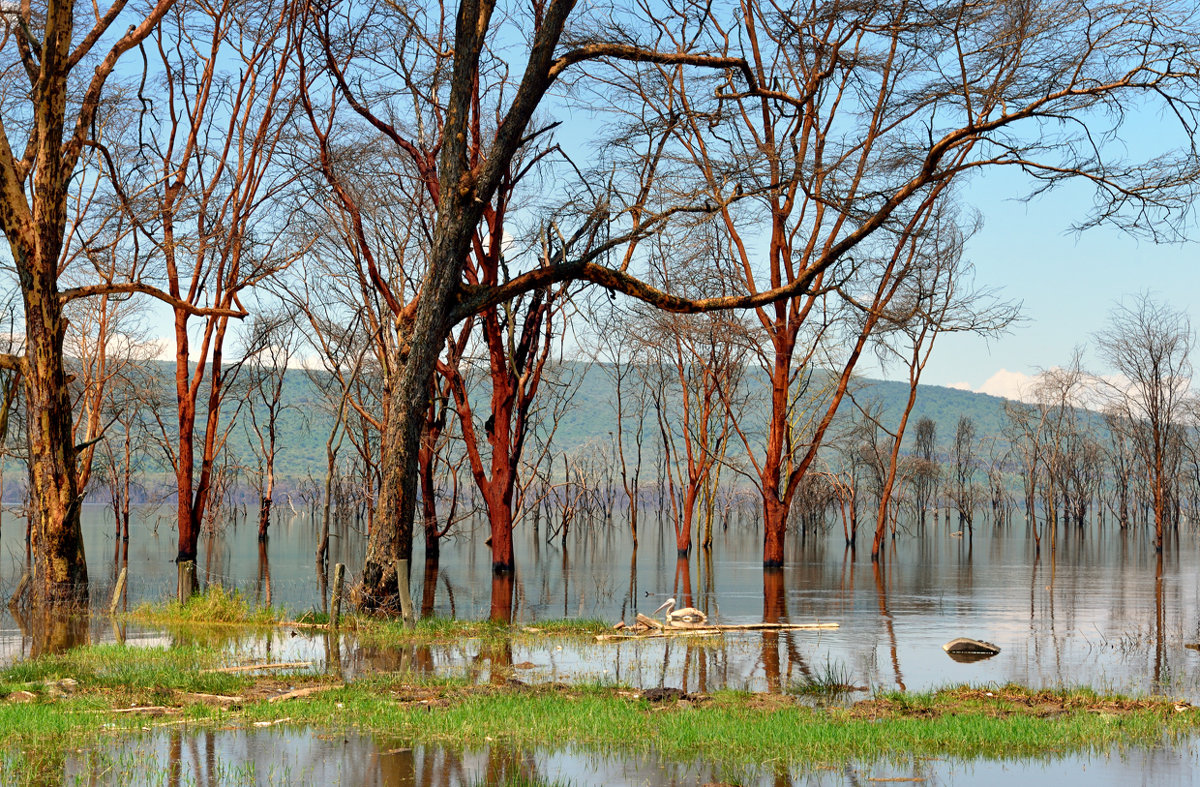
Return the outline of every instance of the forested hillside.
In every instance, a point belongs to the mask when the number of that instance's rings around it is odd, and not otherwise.
[[[297,482],[310,477],[321,478],[325,468],[325,443],[333,424],[332,403],[325,400],[308,372],[292,368],[286,374],[283,400],[286,407],[281,417],[277,471],[281,479]],[[597,366],[569,361],[556,370],[557,384],[565,401],[561,406],[562,414],[553,432],[552,451],[571,453],[589,444],[607,446],[616,428],[615,390],[610,378]],[[952,440],[958,419],[965,416],[975,421],[977,438],[1003,440],[1004,398],[937,386],[921,386],[910,420],[908,441],[919,418],[928,417],[935,422],[940,445]],[[891,429],[898,423],[909,392],[905,383],[863,379],[854,381],[854,402],[865,408],[872,402],[882,406],[882,426]],[[253,453],[247,430],[237,429],[229,444],[240,465],[253,465]],[[649,451],[658,450],[657,426],[652,411],[646,418],[646,444]],[[246,402],[227,404],[227,415],[234,413],[244,422]],[[742,418],[747,424],[762,423],[766,414],[749,412]],[[838,416],[844,419],[856,411],[853,401],[845,401]],[[147,473],[162,473],[165,469],[160,460],[147,465]],[[539,431],[546,433],[552,424],[544,420],[538,423]],[[749,387],[755,385],[752,377],[742,385]]]

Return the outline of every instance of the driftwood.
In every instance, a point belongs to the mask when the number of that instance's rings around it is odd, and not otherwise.
[[[343,688],[345,684],[332,684],[298,689],[279,695],[269,698],[267,702],[274,703],[304,697],[313,694],[336,689]]]
[[[111,711],[98,711],[96,712],[112,713],[116,714],[131,713],[163,714],[180,712],[178,708],[163,706],[141,706],[137,707],[112,709]]]
[[[254,727],[259,728],[269,727],[293,721],[290,716],[269,721],[260,721],[252,723]]]
[[[270,663],[263,663],[201,670],[199,674],[222,673],[231,673],[269,669],[290,669],[305,668],[313,666],[312,661],[306,661],[302,662]]]
[[[636,618],[637,623],[646,628],[656,629],[660,630],[664,627],[662,623],[639,612]]]
[[[193,692],[186,692],[181,695],[187,699],[206,703],[227,704],[237,704],[245,701],[244,696],[222,695]]]
[[[700,636],[715,635],[733,631],[821,630],[830,630],[839,628],[839,624],[835,622],[797,623],[759,623],[722,625],[718,624],[689,624],[681,623],[665,626],[658,622],[639,614],[638,619],[639,626],[626,629],[618,633],[609,633],[597,635],[595,640],[602,641],[681,636]]]

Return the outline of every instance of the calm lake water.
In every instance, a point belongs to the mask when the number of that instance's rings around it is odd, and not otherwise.
[[[1060,533],[1053,552],[1045,542],[1038,560],[1023,524],[976,527],[973,539],[953,536],[944,523],[919,535],[901,530],[882,565],[871,564],[868,551],[847,552],[840,530],[790,538],[788,567],[768,573],[761,566],[761,533],[747,525],[717,531],[710,559],[697,549],[688,561],[677,561],[671,528],[644,521],[635,562],[624,521],[575,527],[565,543],[523,525],[518,532],[518,570],[511,589],[511,617],[530,626],[553,617],[632,621],[637,612],[649,613],[670,595],[724,623],[775,621],[839,623],[834,631],[741,632],[720,637],[590,644],[536,640],[487,645],[471,640],[440,647],[366,648],[348,634],[338,639],[284,628],[226,643],[246,659],[313,660],[315,669],[340,669],[347,679],[374,669],[406,669],[486,681],[612,681],[644,688],[662,686],[704,692],[726,687],[777,692],[830,676],[859,687],[850,701],[876,688],[920,690],[959,684],[1019,683],[1035,687],[1089,686],[1122,692],[1162,693],[1200,705],[1200,652],[1186,647],[1200,641],[1200,551],[1190,530],[1170,542],[1160,564],[1145,531],[1123,532],[1111,527]],[[285,726],[268,730],[164,730],[99,751],[72,754],[65,766],[66,782],[85,775],[98,756],[114,775],[141,750],[152,752],[157,773],[183,777],[170,783],[478,784],[503,771],[578,784],[859,784],[875,779],[923,779],[925,784],[1056,784],[1085,772],[1090,784],[1191,784],[1200,770],[1193,742],[1033,761],[866,763],[843,768],[726,774],[715,764],[667,762],[653,756],[602,755],[569,748],[550,752],[457,751]],[[253,524],[231,525],[201,544],[200,577],[297,612],[323,608],[328,592],[315,568],[316,526],[305,516],[278,519],[266,550],[260,550]],[[106,610],[117,572],[127,565],[130,579],[122,608],[173,597],[175,538],[169,510],[140,512],[127,551],[114,539],[107,509],[86,508],[85,525],[94,607]],[[437,573],[428,575],[418,553],[412,579],[414,602],[427,614],[473,619],[487,617],[509,588],[494,586],[481,523],[477,535],[446,541]],[[133,626],[118,628],[99,611],[49,642],[42,627],[4,612],[0,616],[0,664],[68,642],[172,643],[169,634]],[[24,525],[6,519],[0,532],[0,594],[8,598],[24,570]],[[1000,655],[970,664],[951,660],[940,646],[961,635],[999,644]],[[333,539],[331,561],[343,561],[351,578],[361,567],[365,535],[350,527]]]
[[[914,758],[904,763],[853,763],[833,768],[817,764],[785,769],[725,767],[697,761],[679,762],[663,759],[652,752],[638,756],[592,752],[575,747],[525,752],[494,744],[478,750],[406,745],[403,741],[369,737],[355,732],[318,732],[284,726],[249,730],[173,728],[125,738],[110,746],[71,754],[64,764],[64,783],[99,785],[293,785],[488,785],[497,783],[673,786],[742,785],[827,787],[879,783],[914,783],[926,785],[970,784],[977,787],[1025,784],[1070,784],[1085,778],[1090,787],[1192,784],[1200,759],[1194,746],[1168,746],[1133,750],[1115,749],[1091,754],[1033,760],[971,761]]]
[[[667,685],[702,692],[726,686],[771,691],[833,671],[857,686],[919,690],[959,683],[1016,682],[1036,687],[1086,685],[1126,692],[1162,692],[1200,704],[1200,652],[1185,647],[1200,640],[1200,551],[1191,532],[1171,542],[1159,568],[1146,531],[1124,532],[1112,527],[1060,535],[1053,553],[1046,544],[1038,561],[1022,524],[977,527],[973,538],[953,537],[944,523],[920,536],[900,532],[881,567],[872,564],[866,549],[848,553],[840,531],[791,538],[789,564],[781,571],[763,572],[760,533],[746,526],[717,531],[710,561],[697,549],[688,562],[676,561],[672,530],[644,522],[635,565],[624,522],[576,526],[565,546],[525,526],[518,530],[518,569],[512,593],[513,619],[529,623],[552,618],[594,618],[614,622],[650,612],[670,595],[724,623],[837,621],[838,630],[735,634],[712,640],[663,640],[546,650],[516,646],[496,659],[533,665],[522,676],[532,680],[613,679],[641,686]],[[322,608],[324,589],[315,568],[315,524],[305,516],[277,520],[266,552],[260,552],[253,525],[233,525],[201,544],[200,579],[236,587],[252,599],[271,600],[296,612]],[[175,539],[169,510],[144,512],[134,524],[126,556],[113,537],[108,510],[89,506],[84,517],[94,605],[105,609],[120,565],[129,565],[129,590],[123,607],[173,596]],[[488,551],[479,536],[447,541],[436,576],[426,576],[419,554],[412,578],[414,601],[427,613],[471,619],[488,617],[494,592]],[[487,680],[492,658],[482,658],[470,641],[432,654],[366,653],[349,640],[342,642],[342,665],[351,672],[408,660],[432,670],[469,672]],[[0,594],[7,599],[24,569],[23,527],[7,519],[0,534]],[[38,650],[35,627],[4,612],[0,619],[0,660],[9,661]],[[282,632],[242,646],[326,658],[326,642]],[[941,649],[942,644],[961,635],[999,644],[1001,655],[974,663],[955,663]],[[332,560],[346,562],[350,578],[361,566],[365,535],[350,527],[333,539]],[[98,641],[124,636],[155,641],[162,635],[149,631],[115,631],[106,616],[97,613],[76,635]]]

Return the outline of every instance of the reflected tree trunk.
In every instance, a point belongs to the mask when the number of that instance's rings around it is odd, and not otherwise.
[[[689,607],[695,607],[690,571],[690,563],[688,557],[678,556],[677,560],[673,588],[673,593],[677,599],[676,608]]]
[[[902,692],[907,690],[900,668],[897,642],[895,634],[893,618],[888,608],[886,586],[883,563],[878,560],[872,560],[872,566],[880,613],[885,625],[888,637],[891,660],[897,685]]]
[[[36,605],[30,610],[26,623],[32,639],[30,658],[60,654],[72,648],[88,644],[90,615],[85,607],[64,615],[62,609],[51,606]]]
[[[420,614],[422,618],[432,617],[434,612],[436,592],[436,587],[439,575],[439,561],[437,557],[427,557],[425,563],[422,592],[421,610]]]
[[[268,549],[268,541],[261,537],[258,541],[258,553],[256,593],[257,599],[270,607],[272,601],[272,593]]]
[[[1164,671],[1166,650],[1165,645],[1165,614],[1163,568],[1163,554],[1161,549],[1156,552],[1155,571],[1155,621],[1154,628],[1155,646],[1153,678],[1156,686],[1160,686]]]
[[[786,589],[783,570],[778,568],[766,568],[763,573],[763,623],[787,622]],[[761,656],[768,692],[779,693],[783,689],[780,650],[780,636],[778,631],[762,631],[762,641]]]
[[[515,604],[515,590],[516,586],[515,575],[509,572],[493,572],[492,584],[491,607],[488,619],[495,622],[512,623]]]

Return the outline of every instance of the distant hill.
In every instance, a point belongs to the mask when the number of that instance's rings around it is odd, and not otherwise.
[[[571,393],[553,437],[553,444],[557,451],[571,452],[588,445],[607,444],[610,433],[616,431],[615,389],[610,378],[602,369],[580,362],[567,362],[558,371],[558,383]],[[333,421],[317,390],[306,374],[298,370],[290,370],[286,377],[285,401],[296,406],[284,418],[279,440],[281,447],[279,466],[282,477],[298,480],[311,475],[319,478],[324,470],[324,444]],[[908,426],[908,440],[914,434],[917,420],[927,416],[935,421],[939,446],[948,446],[953,438],[960,416],[974,419],[977,437],[1001,437],[1004,423],[1004,398],[937,386],[921,386]],[[876,401],[882,406],[884,424],[890,429],[896,427],[908,396],[908,385],[900,382],[861,379],[855,382],[854,395],[859,402]],[[657,450],[657,426],[651,414],[646,423],[647,449]],[[745,419],[750,424],[765,422],[765,412],[755,413],[752,406]],[[234,449],[248,456],[250,449],[247,443]],[[854,410],[846,401],[839,418]]]
[[[287,370],[282,400],[286,406],[278,430],[277,482],[286,490],[310,478],[322,479],[325,469],[325,443],[333,422],[331,407],[307,373],[298,369]],[[554,389],[567,392],[552,445],[556,452],[575,452],[589,446],[607,446],[616,428],[615,390],[610,376],[598,365],[568,361],[555,369]],[[929,416],[936,424],[939,449],[944,451],[953,439],[958,419],[964,415],[974,419],[978,438],[1002,437],[1004,398],[935,386],[921,386],[908,428],[907,442],[912,440],[918,419]],[[859,403],[877,402],[882,409],[884,426],[895,428],[909,393],[906,383],[861,379],[854,381],[853,393]],[[228,446],[239,464],[249,470],[254,466],[245,401]],[[143,465],[144,481],[153,494],[166,494],[172,484],[168,465],[157,449],[151,449],[152,455]],[[765,423],[765,395],[752,396],[743,421],[750,428]],[[173,403],[173,364],[164,361],[156,364],[164,402]],[[645,461],[651,462],[659,447],[658,426],[652,413],[646,418]],[[7,499],[18,496],[23,467],[11,458],[6,461]],[[764,390],[760,377],[751,371],[742,385],[753,393]],[[846,400],[838,417],[846,418],[856,409]],[[226,404],[226,418],[237,409],[236,399]],[[345,455],[353,450],[348,441],[341,447]],[[549,398],[543,398],[544,407],[550,408]]]

